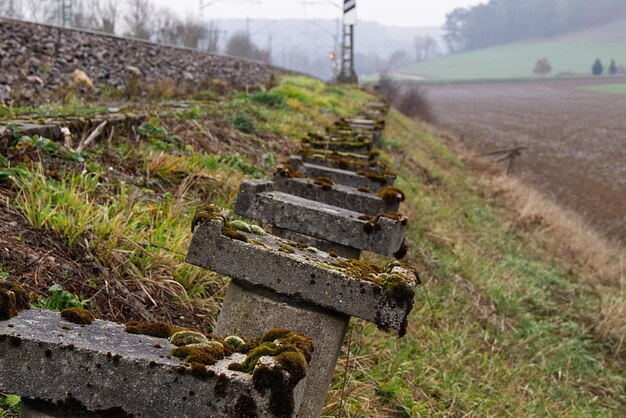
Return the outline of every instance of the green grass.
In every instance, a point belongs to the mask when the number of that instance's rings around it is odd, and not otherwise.
[[[547,58],[551,64],[553,69],[552,75],[566,74],[591,75],[591,67],[596,59],[600,58],[607,68],[611,59],[615,59],[618,64],[626,65],[626,42],[523,42],[474,51],[449,55],[432,61],[413,65],[397,70],[397,73],[423,77],[433,81],[458,80],[522,79],[535,78],[534,71],[536,61],[541,58]]]
[[[532,237],[507,223],[502,212],[483,196],[482,188],[461,161],[434,135],[393,111],[385,134],[388,151],[400,175],[396,184],[407,193],[407,202],[403,209],[411,219],[408,235],[411,242],[409,260],[416,265],[424,283],[418,290],[406,338],[395,339],[360,321],[353,321],[350,370],[342,415],[352,417],[387,416],[413,417],[426,416],[573,416],[579,417],[622,416],[626,413],[626,379],[624,358],[610,350],[619,347],[593,332],[601,300],[593,287],[584,284],[584,277],[573,277],[565,261],[556,259],[535,245]],[[338,415],[343,383],[343,372],[337,374],[327,415]],[[345,367],[345,355],[338,370]]]
[[[582,89],[596,92],[612,94],[618,94],[622,95],[626,94],[626,84],[622,83],[618,84],[607,84],[597,85],[585,86],[581,87]]]
[[[584,275],[553,255],[507,219],[505,210],[491,199],[460,158],[435,135],[394,111],[389,115],[382,158],[391,162],[399,174],[397,183],[408,195],[402,209],[411,219],[408,236],[411,246],[407,261],[414,265],[424,282],[417,292],[406,338],[398,339],[358,320],[351,323],[347,386],[343,387],[346,356],[342,355],[325,413],[353,417],[482,416],[626,416],[626,362],[615,341],[598,335],[597,326],[602,297],[584,281]],[[64,246],[84,251],[136,293],[153,295],[157,305],[177,301],[208,304],[216,309],[226,281],[221,276],[184,264],[184,253],[191,237],[190,223],[196,208],[210,202],[232,209],[237,186],[244,177],[268,177],[276,163],[275,153],[292,148],[309,130],[320,131],[339,117],[357,114],[372,97],[351,86],[331,86],[303,77],[289,77],[270,92],[232,95],[173,114],[158,114],[143,129],[139,141],[118,137],[108,144],[104,140],[83,155],[84,162],[75,161],[62,151],[61,145],[21,140],[5,151],[3,184],[10,192],[2,202],[21,214],[30,224],[57,237]],[[234,128],[232,120],[241,113],[255,123],[253,134]],[[194,140],[219,135],[215,151],[193,146]],[[98,274],[81,278],[100,291],[105,285]],[[14,266],[0,264],[0,277],[10,276]],[[87,295],[74,292],[77,299],[89,304]],[[0,397],[0,416],[9,407]],[[382,260],[369,254],[369,261]],[[39,291],[47,294],[50,284]]]

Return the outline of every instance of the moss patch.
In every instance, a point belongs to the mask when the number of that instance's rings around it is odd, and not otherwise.
[[[379,197],[389,204],[393,204],[405,201],[406,197],[403,191],[395,187],[388,186],[383,188],[379,190],[378,195]]]
[[[166,339],[176,332],[176,329],[170,325],[162,322],[146,322],[130,321],[126,324],[125,331],[132,334],[145,335],[160,338],[164,338]]]
[[[331,179],[327,177],[320,177],[313,180],[313,184],[320,186],[322,189],[327,191],[332,190],[335,185],[335,182]]]
[[[222,360],[225,356],[233,354],[222,345],[212,344],[205,344],[201,347],[183,346],[172,350],[171,355],[191,363],[196,363],[206,365],[214,365],[217,361]]]
[[[28,293],[20,286],[18,284],[7,281],[2,281],[0,284],[0,320],[5,321],[17,315],[21,309],[29,309],[30,305]]]
[[[61,312],[61,317],[69,322],[82,325],[88,325],[92,323],[96,319],[95,315],[91,312],[85,309],[77,307],[65,309]]]

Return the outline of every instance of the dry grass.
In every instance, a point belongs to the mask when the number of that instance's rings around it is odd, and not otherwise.
[[[544,252],[565,261],[573,278],[578,281],[593,288],[601,300],[597,321],[591,325],[592,331],[602,339],[610,343],[613,352],[620,357],[626,355],[626,256],[624,247],[602,235],[579,214],[560,205],[546,195],[517,178],[504,174],[490,163],[470,151],[459,143],[444,134],[447,143],[455,149],[469,164],[477,175],[480,184],[485,187],[487,195],[506,209],[506,217],[511,227],[528,233],[540,252]]]
[[[533,237],[537,238],[547,246],[556,254],[569,260],[573,266],[583,270],[588,284],[610,286],[619,288],[620,282],[624,277],[624,249],[604,237],[585,221],[582,216],[571,210],[564,208],[537,190],[525,184],[521,180],[505,175],[488,175],[482,177],[482,182],[492,194],[500,197],[514,213],[516,225],[525,230],[532,231]]]

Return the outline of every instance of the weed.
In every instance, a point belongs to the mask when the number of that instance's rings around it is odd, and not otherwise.
[[[18,416],[20,404],[21,404],[21,399],[19,396],[7,394],[8,395],[0,395],[0,417],[5,417],[9,418]]]
[[[258,92],[250,96],[252,101],[270,107],[275,108],[279,108],[285,105],[285,101],[283,96],[275,92]]]
[[[243,132],[250,133],[254,132],[256,129],[256,125],[251,117],[242,113],[238,113],[231,121],[233,127]]]
[[[47,298],[39,302],[40,306],[45,309],[57,311],[60,311],[71,308],[85,308],[85,302],[81,301],[79,297],[65,290],[62,286],[57,284],[52,286],[48,291],[51,295]]]

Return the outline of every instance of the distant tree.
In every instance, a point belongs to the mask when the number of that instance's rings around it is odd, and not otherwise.
[[[615,60],[613,59],[612,58],[608,71],[610,75],[616,75],[618,72],[617,66]]]
[[[142,39],[149,39],[152,31],[152,20],[154,15],[153,10],[153,3],[149,0],[128,0],[128,11],[124,19],[128,27],[127,35],[130,36]]]
[[[406,51],[402,50],[395,50],[391,55],[388,61],[387,68],[390,70],[408,65],[411,63],[411,59],[409,55]]]
[[[22,16],[21,5],[19,0],[0,0],[0,16],[5,16],[10,17],[21,18]]]
[[[24,11],[26,19],[37,22],[44,22],[50,13],[50,9],[52,8],[52,5],[46,2],[42,2],[41,0],[23,0]]]
[[[537,61],[535,66],[534,73],[537,75],[545,76],[549,75],[552,71],[552,67],[547,58],[542,58]]]
[[[438,50],[438,42],[433,38],[429,34],[424,36],[417,36],[414,38],[415,52],[415,56],[416,62],[422,62],[430,60],[436,57]]]
[[[253,43],[249,33],[245,31],[241,31],[234,34],[228,41],[226,48],[226,54],[233,56],[243,57],[260,61],[271,63],[270,51],[262,49]]]
[[[203,40],[206,36],[206,32],[207,28],[200,21],[196,19],[192,16],[188,16],[184,22],[180,22],[178,28],[179,36],[183,45],[190,48],[199,48],[201,40]]]
[[[206,24],[205,29],[206,44],[205,45],[206,50],[213,52],[218,52],[219,46],[220,35],[221,31],[217,25],[214,21],[211,21]]]
[[[604,71],[604,67],[600,59],[598,58],[595,62],[592,67],[592,74],[595,76],[601,76]]]
[[[152,26],[155,40],[159,42],[176,45],[181,44],[180,35],[180,27],[182,23],[171,9],[164,7],[166,8],[161,8],[154,14]]]
[[[96,20],[96,30],[102,31],[102,32],[114,34],[116,29],[118,14],[119,10],[117,0],[97,0],[94,5]]]

